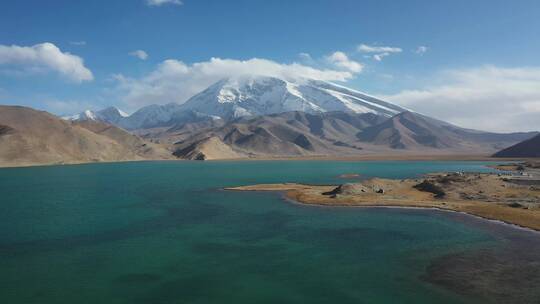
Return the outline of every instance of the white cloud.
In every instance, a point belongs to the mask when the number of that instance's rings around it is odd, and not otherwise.
[[[373,59],[377,61],[382,61],[383,58],[388,56],[391,54],[387,52],[386,53],[376,54],[372,56]]]
[[[423,55],[425,53],[429,50],[429,48],[425,46],[418,46],[416,50],[415,49],[415,53],[419,55]]]
[[[52,70],[76,82],[90,81],[94,79],[91,71],[84,66],[83,59],[67,52],[62,52],[58,47],[51,43],[41,43],[30,47],[13,45],[11,46],[0,45],[0,64],[12,69],[17,72],[30,73],[38,71]]]
[[[169,5],[167,4],[174,5],[183,5],[183,2],[179,0],[146,0],[146,4],[149,6],[156,6]]]
[[[402,49],[397,47],[381,46],[372,46],[364,44],[359,44],[361,45],[357,46],[357,51],[363,53],[376,53],[376,54],[367,57],[370,57],[376,61],[382,61],[384,57],[386,57],[392,54],[398,53],[402,53]]]
[[[380,97],[431,116],[454,123],[461,126],[483,130],[497,131],[501,132],[535,130],[540,130],[540,67],[504,68],[493,66],[484,66],[476,68],[445,71],[435,77],[438,82],[445,84],[433,85],[423,89],[411,90],[406,90],[394,95]]]
[[[71,45],[80,46],[85,46],[87,44],[86,41],[71,41],[70,43]]]
[[[132,56],[136,57],[142,60],[146,60],[148,57],[149,56],[145,51],[141,50],[136,50],[131,52],[130,51],[129,55]]]
[[[397,47],[381,46],[372,46],[364,44],[360,44],[357,48],[358,51],[364,53],[401,53],[402,49]]]
[[[132,110],[147,104],[176,102],[181,103],[210,85],[226,77],[231,77],[249,74],[279,77],[287,79],[310,78],[332,81],[345,81],[355,76],[351,71],[341,71],[329,69],[318,69],[297,63],[283,64],[266,59],[254,58],[246,60],[212,58],[208,61],[200,62],[189,65],[181,61],[172,59],[166,60],[159,64],[155,70],[141,78],[130,78],[120,74],[114,76],[118,83],[117,89],[125,105]]]
[[[326,57],[326,60],[337,67],[343,69],[347,70],[354,73],[358,73],[362,71],[363,67],[364,66],[360,63],[350,59],[345,53],[340,51],[337,51],[332,54]]]

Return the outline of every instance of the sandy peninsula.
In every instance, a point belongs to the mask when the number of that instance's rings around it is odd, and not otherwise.
[[[502,173],[442,173],[430,174],[418,179],[405,179],[399,180],[374,178],[355,183],[350,183],[339,185],[310,185],[293,183],[271,184],[264,184],[227,188],[225,190],[242,191],[279,191],[284,193],[287,198],[305,204],[336,206],[377,206],[433,208],[466,213],[488,219],[497,220],[540,231],[540,177],[519,172],[509,173],[500,171]],[[525,167],[512,164],[501,168],[507,170]],[[520,178],[527,175],[531,178]]]

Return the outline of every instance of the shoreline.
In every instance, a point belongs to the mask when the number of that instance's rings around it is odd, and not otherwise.
[[[366,162],[373,161],[475,161],[498,162],[514,162],[532,160],[538,160],[529,158],[496,158],[486,155],[445,154],[437,155],[397,155],[392,154],[388,155],[369,155],[347,156],[311,156],[289,157],[263,157],[220,159],[213,159],[202,161],[203,162],[239,162],[262,161],[336,161],[343,162],[366,161]],[[19,168],[38,167],[61,166],[92,164],[124,163],[128,162],[202,162],[196,160],[176,159],[133,159],[131,160],[97,161],[77,161],[61,163],[58,162],[54,163],[4,163],[0,162],[0,169],[5,168]]]
[[[467,216],[474,218],[478,220],[487,221],[494,224],[503,225],[508,228],[517,229],[528,232],[538,234],[540,235],[540,229],[536,229],[505,221],[497,219],[489,218],[465,212],[466,211],[460,211],[448,209],[444,209],[436,207],[423,207],[411,206],[369,205],[336,205],[314,204],[307,204],[291,199],[287,197],[281,193],[284,200],[290,203],[299,205],[304,206],[309,206],[325,208],[348,208],[371,209],[389,209],[418,210],[422,210],[440,212],[453,214],[457,214]],[[255,192],[269,192],[267,191],[252,191]]]
[[[281,193],[284,198],[295,203],[306,205],[329,207],[400,208],[431,209],[441,211],[461,213],[487,220],[494,221],[533,231],[540,232],[540,189],[514,185],[495,174],[465,174],[466,178],[461,182],[451,185],[443,190],[447,192],[444,198],[437,198],[433,190],[417,190],[418,180],[448,178],[444,173],[426,175],[424,178],[399,180],[379,179],[373,179],[353,184],[344,184],[339,186],[295,184],[265,184],[224,188],[228,191],[243,191],[276,192]],[[462,183],[469,183],[473,175],[478,178],[470,188],[462,187]],[[490,194],[487,189],[496,189]],[[529,202],[527,206],[524,202]],[[477,186],[481,183],[482,187]]]

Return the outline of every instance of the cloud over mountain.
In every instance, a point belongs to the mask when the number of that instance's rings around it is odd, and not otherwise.
[[[84,66],[84,62],[82,58],[67,52],[63,52],[53,43],[46,42],[30,46],[20,46],[14,45],[8,46],[4,45],[0,45],[0,66],[6,66],[17,72],[27,73],[31,73],[47,71],[54,71],[71,80],[77,82],[89,81],[93,80],[93,74],[88,68]]]
[[[172,102],[182,103],[190,97],[223,78],[249,74],[290,79],[306,78],[331,81],[345,81],[354,77],[355,73],[360,72],[362,66],[350,66],[346,69],[320,69],[297,63],[285,64],[266,59],[256,58],[245,60],[212,58],[208,61],[187,64],[179,60],[169,59],[162,62],[150,73],[140,78],[133,78],[118,74],[113,77],[118,81],[117,90],[122,100],[127,107],[136,108],[153,103],[162,104]]]

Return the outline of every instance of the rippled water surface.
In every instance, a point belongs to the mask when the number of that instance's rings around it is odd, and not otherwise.
[[[499,295],[492,286],[504,283],[496,280],[512,274],[519,281],[518,267],[532,268],[536,260],[533,256],[520,265],[511,265],[508,250],[520,246],[540,243],[537,235],[462,215],[436,211],[380,208],[334,208],[299,205],[284,201],[279,194],[227,192],[219,189],[226,186],[276,182],[335,183],[345,182],[337,175],[355,173],[368,177],[406,178],[437,171],[489,171],[484,162],[414,162],[247,161],[243,162],[143,162],[0,169],[0,303],[338,303],[477,303],[481,301],[515,301],[519,291],[521,303],[538,303],[537,294],[511,289]],[[483,275],[488,278],[482,286],[460,286],[457,282],[476,279],[483,263],[469,263],[474,259],[495,261],[507,266],[503,272]],[[528,283],[539,277],[531,272]]]

